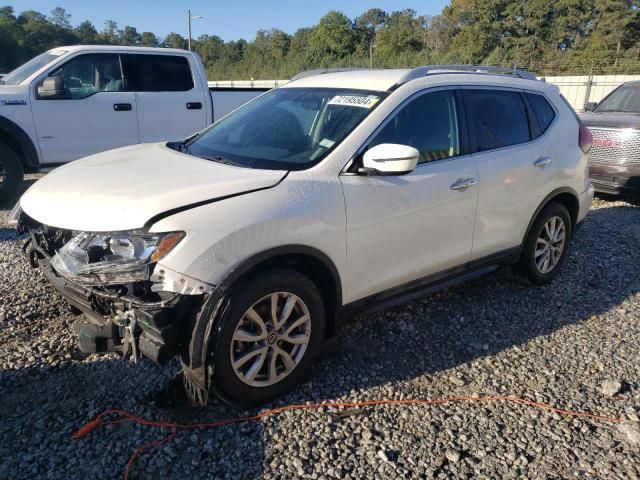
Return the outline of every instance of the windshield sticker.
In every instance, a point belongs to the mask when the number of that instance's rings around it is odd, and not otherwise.
[[[50,51],[46,53],[48,53],[55,56],[60,56],[68,52],[65,50],[59,49],[55,49]]]
[[[324,138],[326,139],[321,140],[319,143],[320,146],[326,148],[331,148],[335,143],[334,141]]]
[[[328,103],[328,105],[336,105],[358,107],[369,109],[376,105],[379,100],[379,97],[371,96],[354,96],[340,95],[332,98]]]

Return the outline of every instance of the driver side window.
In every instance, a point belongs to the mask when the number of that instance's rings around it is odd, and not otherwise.
[[[406,145],[416,148],[420,153],[419,164],[460,155],[460,137],[456,94],[454,90],[447,90],[423,94],[412,100],[401,109],[376,135],[367,148],[371,148],[379,144],[388,143]]]
[[[76,57],[51,73],[49,77],[59,77],[64,81],[65,99],[82,99],[99,92],[117,92],[124,91],[125,87],[120,66],[119,56],[115,54],[89,54]]]

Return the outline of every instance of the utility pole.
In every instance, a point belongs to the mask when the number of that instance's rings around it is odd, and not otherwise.
[[[201,16],[194,16],[192,15],[190,10],[188,10],[188,50],[191,51],[192,28],[192,20],[204,18]]]
[[[369,68],[372,69],[373,67],[373,48],[378,46],[373,44],[373,39],[369,44]]]

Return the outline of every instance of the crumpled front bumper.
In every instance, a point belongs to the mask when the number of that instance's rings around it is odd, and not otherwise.
[[[192,326],[203,299],[203,295],[188,295],[170,292],[159,292],[157,300],[149,301],[126,295],[120,295],[99,289],[77,284],[58,274],[52,266],[48,254],[33,245],[33,239],[29,239],[23,248],[32,265],[39,268],[50,283],[73,307],[85,315],[86,319],[76,322],[73,327],[78,339],[80,349],[87,353],[118,352],[136,357],[143,356],[159,363],[164,363],[179,354],[189,330]]]

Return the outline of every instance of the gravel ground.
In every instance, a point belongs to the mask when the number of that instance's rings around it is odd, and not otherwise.
[[[640,470],[640,400],[640,209],[625,202],[599,199],[576,237],[562,274],[551,286],[532,288],[505,269],[444,292],[350,322],[327,347],[310,380],[275,405],[304,402],[418,398],[482,394],[518,395],[568,408],[625,418],[624,427],[549,414],[528,407],[498,403],[460,403],[432,407],[416,406],[290,412],[255,423],[179,433],[175,440],[142,456],[133,467],[132,478],[434,478],[466,477],[483,478],[639,478]],[[82,440],[73,440],[71,432],[106,408],[121,408],[149,418],[183,422],[211,421],[245,414],[218,403],[203,408],[161,409],[153,404],[154,393],[178,371],[175,363],[161,368],[147,361],[134,365],[112,356],[84,356],[77,350],[71,331],[72,317],[63,300],[20,255],[20,245],[1,214],[0,223],[0,478],[121,478],[130,453],[138,446],[167,434],[157,429],[132,425],[103,426]]]

